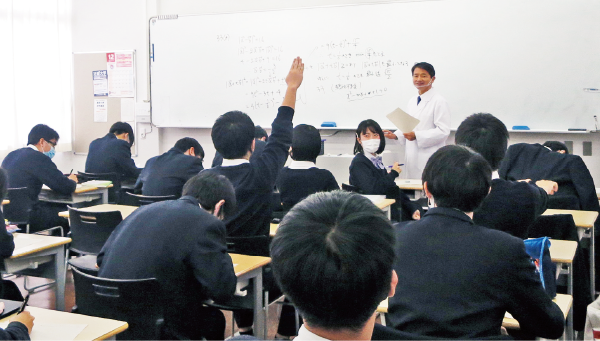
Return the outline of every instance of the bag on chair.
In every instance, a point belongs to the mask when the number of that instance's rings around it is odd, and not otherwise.
[[[549,237],[542,237],[538,238],[524,240],[526,251],[531,258],[536,267],[536,273],[539,273],[540,279],[547,294],[553,299],[556,295],[556,265],[552,262],[549,249],[551,243]]]

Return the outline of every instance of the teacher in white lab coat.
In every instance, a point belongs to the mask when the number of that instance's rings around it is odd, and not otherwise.
[[[385,137],[397,141],[405,146],[405,166],[404,177],[408,179],[421,179],[422,172],[430,156],[437,150],[445,145],[450,132],[451,115],[448,104],[444,98],[432,87],[435,80],[435,68],[430,64],[425,62],[415,63],[412,69],[413,83],[419,94],[410,99],[407,106],[407,113],[420,121],[413,131],[407,132],[398,131],[394,132],[384,130]]]

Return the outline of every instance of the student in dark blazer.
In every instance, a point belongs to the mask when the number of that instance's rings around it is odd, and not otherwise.
[[[293,160],[290,165],[282,169],[277,182],[277,187],[280,193],[282,205],[285,212],[290,209],[295,205],[309,195],[318,192],[325,192],[339,189],[339,185],[331,172],[325,169],[320,169],[316,167],[316,161],[321,149],[321,137],[319,132],[313,125],[300,124],[294,128],[293,133],[292,145],[290,155]]]
[[[255,141],[255,148],[250,158],[251,161],[260,156],[266,145],[266,141],[268,140],[268,136],[265,130],[261,127],[258,124],[255,128],[255,135],[254,133]],[[211,167],[214,167],[222,165],[223,159],[223,155],[218,151],[216,151]]]
[[[30,216],[30,232],[35,232],[57,226],[61,226],[68,230],[68,219],[58,217],[58,213],[67,209],[65,204],[55,204],[38,201],[38,196],[44,184],[57,193],[68,195],[75,191],[77,183],[77,177],[73,174],[65,176],[51,160],[55,153],[54,149],[59,139],[58,133],[47,125],[39,124],[32,128],[28,136],[28,146],[11,152],[3,159],[2,166],[8,173],[9,188],[15,188],[26,187],[28,195],[33,204]]]
[[[357,187],[362,194],[373,195],[386,195],[387,198],[396,199],[396,203],[392,205],[392,220],[401,220],[419,219],[421,214],[419,205],[410,201],[408,197],[396,184],[394,180],[402,173],[397,161],[388,172],[383,164],[380,154],[384,151],[386,144],[382,129],[376,121],[369,119],[361,122],[356,130],[354,152],[355,156],[351,163],[349,170],[350,174],[349,180],[350,184]],[[402,207],[402,218],[398,213],[397,207]]]
[[[492,168],[492,183],[490,193],[475,211],[473,219],[476,224],[503,231],[520,238],[524,239],[528,238],[528,229],[547,208],[548,195],[553,195],[558,188],[558,184],[553,181],[539,180],[534,183],[511,181],[500,179],[497,171],[506,152],[509,135],[506,126],[497,118],[490,114],[484,113],[478,113],[470,116],[463,121],[458,128],[455,135],[455,143],[469,147],[483,156]]]
[[[183,188],[183,196],[178,200],[164,201],[141,207],[121,222],[113,232],[97,257],[100,277],[116,279],[133,279],[156,278],[161,286],[165,303],[165,325],[168,337],[174,337],[167,332],[171,330],[195,340],[203,338],[210,340],[224,338],[225,318],[220,310],[202,305],[205,299],[226,300],[234,294],[237,281],[231,258],[228,254],[225,240],[226,232],[222,219],[235,211],[235,196],[233,187],[225,177],[212,173],[202,173],[190,179]],[[149,296],[150,301],[158,298]]]
[[[196,139],[190,137],[186,137],[177,141],[174,147],[164,154],[152,158],[147,161],[146,165],[140,174],[135,185],[135,190],[143,195],[150,196],[163,196],[172,195],[181,196],[182,189],[184,185],[189,179],[203,170],[202,162],[205,154],[203,149]]]
[[[451,145],[440,148],[429,160],[423,173],[424,190],[433,207],[418,221],[398,224],[396,228],[396,255],[394,266],[396,273],[400,274],[394,297],[390,298],[387,318],[390,326],[403,331],[433,337],[464,339],[476,339],[500,335],[503,317],[507,311],[519,322],[521,330],[539,337],[554,339],[559,338],[563,333],[565,319],[560,309],[545,292],[534,265],[525,249],[523,241],[504,232],[477,225],[472,221],[473,213],[489,192],[492,181],[491,177],[492,169],[484,158],[464,146]]]
[[[133,145],[135,137],[131,125],[125,122],[117,122],[111,126],[108,134],[91,142],[90,145],[85,167],[85,172],[90,173],[117,173],[121,178],[121,180],[130,179],[136,180],[139,175],[141,170],[137,168],[131,157],[131,146]]]

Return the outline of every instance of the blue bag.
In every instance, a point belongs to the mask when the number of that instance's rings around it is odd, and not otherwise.
[[[536,273],[539,273],[540,279],[547,294],[553,299],[556,295],[556,265],[552,262],[549,249],[551,243],[549,237],[542,237],[538,238],[524,240],[525,247],[527,254],[531,257],[532,261],[536,267]]]

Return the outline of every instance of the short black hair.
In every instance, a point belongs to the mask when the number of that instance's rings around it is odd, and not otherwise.
[[[205,153],[202,147],[199,142],[195,139],[190,137],[185,137],[178,140],[175,145],[174,148],[182,152],[186,152],[188,150],[193,147],[194,148],[194,152],[196,157],[201,156],[199,157],[203,159],[205,155]]]
[[[300,124],[293,129],[292,148],[291,156],[293,160],[300,161],[308,161],[315,162],[321,150],[321,136],[318,130],[314,126],[305,124]]]
[[[255,132],[254,137],[255,139],[259,139],[265,137],[265,141],[269,140],[268,139],[268,135],[266,131],[260,125],[256,125],[255,128]]]
[[[497,170],[506,152],[508,143],[509,135],[508,131],[504,123],[494,116],[488,113],[478,113],[469,116],[459,126],[455,134],[455,143],[466,146],[472,149],[483,156],[489,163],[493,170]]]
[[[119,135],[124,133],[128,133],[129,135],[129,140],[131,147],[134,143],[135,138],[132,126],[128,123],[126,122],[115,122],[111,127],[109,131],[109,133],[116,134],[114,135]]]
[[[8,180],[7,173],[4,169],[0,168],[0,200],[2,200],[7,196],[8,186]],[[0,225],[0,226],[4,226],[2,225]]]
[[[427,188],[434,198],[435,202],[438,207],[456,208],[464,212],[472,212],[478,207],[488,194],[492,182],[491,177],[492,170],[488,162],[479,154],[464,146],[454,145],[449,145],[441,148],[430,157],[423,172],[422,181],[427,183]]]
[[[414,71],[417,67],[418,68],[422,69],[429,73],[430,77],[435,77],[435,71],[434,67],[430,64],[426,62],[417,62],[419,63],[415,63],[411,69],[411,75],[414,74]]]
[[[569,152],[568,147],[564,143],[557,141],[547,141],[542,145],[549,148],[553,151],[557,152],[561,150],[565,150],[565,154],[569,154]]]
[[[376,152],[376,154],[381,154],[385,149],[386,144],[384,134],[382,129],[379,124],[375,121],[371,119],[367,119],[359,123],[359,125],[355,132],[355,138],[360,138],[360,133],[364,134],[369,130],[378,134],[380,138],[380,143],[379,147]],[[354,154],[360,153],[364,152],[361,144],[356,139],[355,141],[354,150]]]
[[[357,194],[338,190],[313,194],[296,205],[285,215],[271,244],[270,251],[274,276],[283,292],[293,303],[308,324],[312,326],[334,330],[360,330],[374,313],[379,303],[387,297],[390,289],[394,256],[394,236],[393,227],[383,211],[375,206],[369,199]]]
[[[54,138],[58,143],[59,138],[59,134],[55,130],[44,124],[36,124],[31,130],[28,136],[28,144],[33,145],[37,144],[42,138],[48,142]]]
[[[188,180],[185,184],[182,191],[182,196],[191,196],[197,199],[200,205],[206,210],[214,210],[216,204],[221,200],[226,200],[222,208],[224,217],[227,217],[234,213],[236,209],[236,202],[235,191],[232,184],[225,176],[213,172],[203,171]]]
[[[240,111],[230,111],[218,117],[212,128],[211,135],[215,149],[226,159],[235,159],[244,157],[248,151],[251,151],[252,142],[254,139],[255,126],[251,118],[246,114]]]

